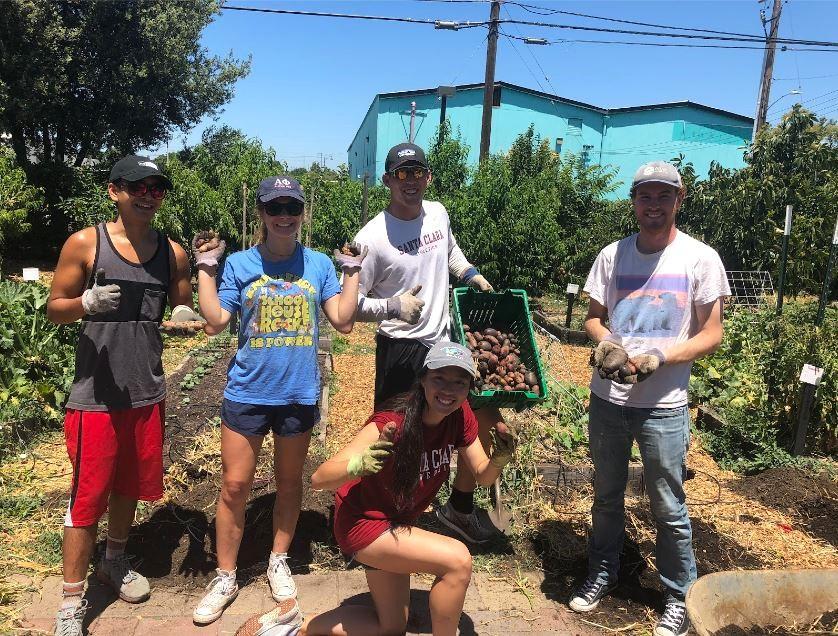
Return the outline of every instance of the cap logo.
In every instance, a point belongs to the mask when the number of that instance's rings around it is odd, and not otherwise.
[[[665,172],[664,168],[660,166],[650,166],[645,168],[643,172],[644,176],[649,176],[654,174],[658,172],[662,173]]]
[[[275,182],[273,187],[276,188],[287,188],[291,187],[291,183],[290,180],[286,179],[281,179],[277,178]]]
[[[410,148],[406,148],[399,151],[397,154],[398,157],[414,156],[416,154],[415,150]]]
[[[159,170],[158,166],[154,163],[150,161],[139,161],[138,165],[152,168],[156,170]]]
[[[464,355],[463,350],[455,347],[445,347],[443,350],[446,356],[460,359],[464,359]]]

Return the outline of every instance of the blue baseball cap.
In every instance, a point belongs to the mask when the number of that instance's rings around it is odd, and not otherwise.
[[[305,198],[302,187],[298,181],[292,177],[281,175],[265,178],[260,182],[256,198],[258,202],[265,203],[279,197],[291,197],[305,204]]]

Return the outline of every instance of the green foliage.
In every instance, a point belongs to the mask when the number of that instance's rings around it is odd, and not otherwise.
[[[44,424],[57,423],[73,378],[76,326],[55,326],[46,318],[46,305],[49,289],[38,283],[18,283],[11,281],[0,281],[0,455],[15,441],[13,431],[23,424],[32,429]]]
[[[101,169],[84,166],[72,169],[73,174],[72,187],[69,193],[58,204],[68,222],[68,228],[70,232],[75,232],[87,227],[95,225],[104,221],[112,221],[116,215],[116,207],[107,194],[107,187],[109,168]]]
[[[739,310],[725,319],[725,334],[721,347],[712,355],[694,363],[690,386],[693,401],[710,405],[722,415],[725,425],[704,435],[707,448],[724,467],[745,471],[759,470],[792,461],[786,449],[790,448],[800,409],[800,389],[799,374],[804,363],[812,363],[825,369],[812,409],[809,430],[809,447],[822,452],[834,453],[838,445],[838,311],[830,309],[821,328],[816,332],[813,325],[817,302],[792,302],[785,304],[782,318],[778,319],[773,308],[756,311]]]
[[[794,205],[794,216],[786,275],[786,289],[792,296],[802,292],[819,293],[838,206],[838,124],[819,118],[797,104],[782,120],[777,127],[763,127],[746,157],[747,165],[739,170],[725,169],[713,163],[707,180],[695,181],[691,166],[680,166],[694,180],[679,216],[679,226],[717,249],[728,269],[766,270],[777,272],[786,204]],[[832,291],[838,289],[837,280]]]
[[[71,178],[67,165],[80,166],[85,158],[95,158],[108,147],[122,154],[156,145],[170,138],[174,129],[186,131],[206,116],[215,114],[233,95],[233,84],[249,72],[249,61],[211,56],[199,41],[203,30],[220,10],[215,0],[127,0],[120,2],[44,2],[36,0],[8,0],[0,13],[0,129],[12,134],[12,146],[31,183],[44,187],[56,230],[65,230],[58,201],[69,194]]]
[[[612,187],[613,174],[598,167],[587,167],[575,157],[561,158],[550,150],[549,140],[540,140],[531,127],[514,142],[507,156],[492,156],[481,164],[466,185],[457,189],[449,199],[442,199],[449,211],[454,231],[467,256],[497,288],[524,288],[537,295],[554,288],[573,277],[585,276],[599,249],[616,235],[621,213],[602,198]],[[449,139],[446,144],[459,143]]]
[[[181,381],[180,386],[181,391],[188,391],[194,389],[209,372],[217,360],[224,356],[224,351],[216,348],[212,340],[206,344],[192,352],[195,360],[195,366],[190,373],[185,374]]]
[[[452,137],[450,123],[447,118],[438,128],[431,142],[427,155],[428,162],[432,172],[433,177],[426,196],[431,199],[440,200],[453,196],[465,185],[469,175],[467,160],[470,148],[464,144],[459,130],[456,137]]]
[[[7,149],[0,146],[0,250],[7,243],[22,236],[31,229],[27,219],[43,208],[43,194],[41,190],[27,184],[24,172],[17,166],[12,153]],[[0,265],[2,265],[2,257],[0,257]]]

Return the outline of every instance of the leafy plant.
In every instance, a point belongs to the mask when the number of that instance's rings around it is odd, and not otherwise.
[[[810,300],[785,303],[782,317],[778,318],[773,307],[756,311],[738,310],[725,317],[725,337],[720,348],[712,355],[695,362],[690,383],[690,393],[693,401],[710,405],[721,414],[725,425],[705,433],[706,446],[723,466],[748,472],[791,462],[788,452],[797,426],[800,406],[800,389],[799,374],[804,363],[813,363],[825,370],[813,404],[809,428],[809,448],[832,454],[838,447],[838,310],[828,309],[823,327],[816,331],[813,326],[817,303]]]
[[[55,326],[46,318],[46,305],[49,289],[39,283],[17,283],[13,281],[0,281],[0,421],[4,425],[0,430],[0,455],[13,441],[13,427],[25,423],[29,429],[43,425],[60,421],[60,411],[68,394],[73,377],[75,346],[77,326]]]

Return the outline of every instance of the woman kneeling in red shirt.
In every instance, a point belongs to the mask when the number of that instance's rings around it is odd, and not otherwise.
[[[336,489],[334,532],[341,550],[364,565],[374,608],[346,605],[308,619],[301,634],[404,634],[408,617],[411,572],[435,574],[429,602],[434,636],[455,635],[472,571],[472,557],[464,544],[452,538],[412,526],[448,478],[451,459],[455,449],[482,485],[492,484],[512,457],[515,442],[508,433],[496,431],[492,453],[488,458],[477,437],[477,421],[466,399],[476,375],[470,351],[458,344],[442,341],[431,348],[413,390],[395,399],[390,409],[375,413],[354,439],[336,455],[322,464],[311,477],[314,489]]]

